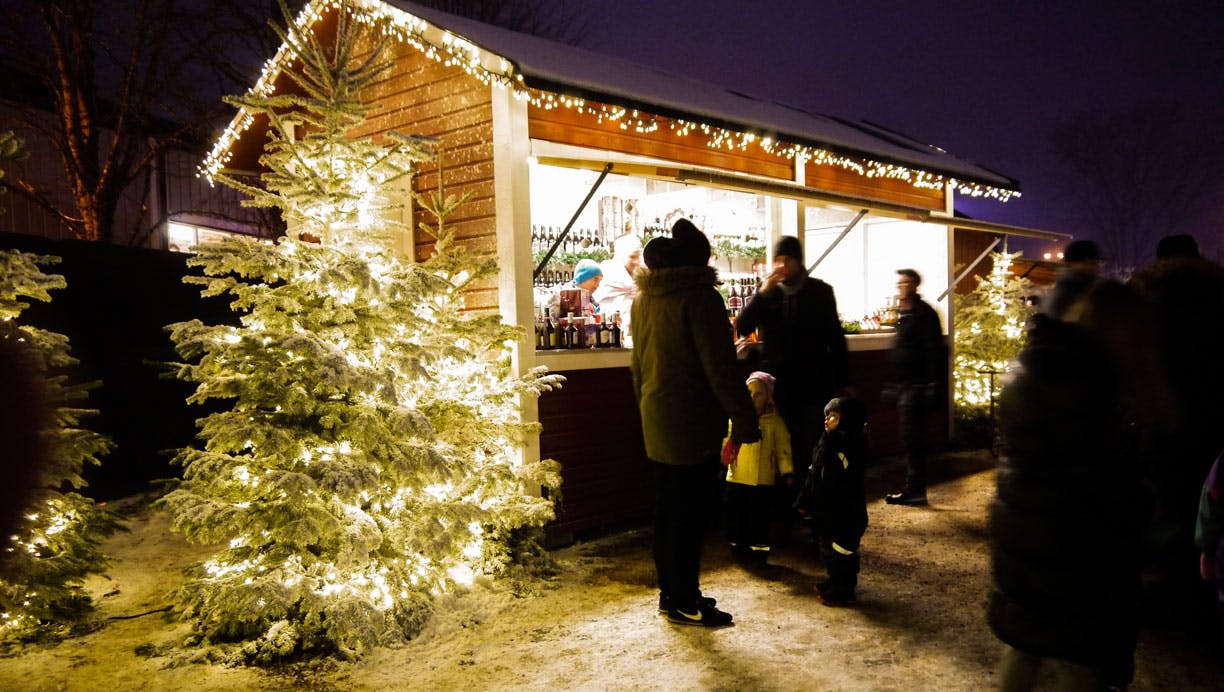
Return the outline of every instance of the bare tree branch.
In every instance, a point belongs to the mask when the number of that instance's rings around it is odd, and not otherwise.
[[[148,168],[166,152],[174,148],[201,149],[232,113],[220,97],[249,87],[257,64],[275,48],[258,4],[242,0],[112,0],[104,4],[89,0],[9,0],[0,7],[0,46],[8,70],[40,78],[44,94],[4,94],[8,98],[50,102],[51,122],[34,108],[24,125],[29,131],[43,133],[58,152],[66,186],[75,209],[58,209],[48,194],[36,194],[39,183],[18,178],[9,184],[41,207],[52,210],[78,238],[109,241],[115,238],[115,216],[126,190],[146,176]]]
[[[1101,244],[1117,268],[1137,268],[1163,235],[1186,231],[1184,225],[1197,216],[1214,191],[1224,182],[1216,162],[1224,155],[1224,140],[1214,128],[1195,122],[1177,105],[1147,102],[1120,113],[1085,113],[1072,116],[1049,134],[1053,152],[1065,169],[1066,187],[1084,214],[1083,222]]]

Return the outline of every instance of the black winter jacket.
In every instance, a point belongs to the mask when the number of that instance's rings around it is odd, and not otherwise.
[[[868,523],[865,494],[865,469],[868,459],[868,441],[865,429],[867,408],[860,399],[841,398],[841,420],[837,429],[824,433],[812,454],[811,470],[796,502],[796,508],[810,513],[820,533],[847,550],[857,550]]]
[[[691,465],[718,458],[729,417],[732,421],[732,437],[738,442],[752,442],[760,439],[757,416],[747,389],[736,368],[734,342],[722,300],[716,289],[717,275],[710,267],[678,267],[640,271],[634,276],[640,292],[632,307],[634,338],[631,367],[633,385],[639,403],[646,452],[651,460],[674,465]]]
[[[990,508],[994,589],[989,600],[988,622],[998,638],[1017,649],[1034,655],[1059,658],[1111,671],[1113,679],[1129,679],[1138,621],[1138,517],[1134,516],[1139,487],[1137,469],[1123,462],[1122,439],[1123,428],[1113,374],[1101,346],[1080,327],[1039,315],[1033,319],[1027,342],[1001,394],[999,415],[1007,450],[999,466],[997,494]]]
[[[942,383],[944,369],[945,351],[940,320],[937,312],[919,296],[914,296],[912,309],[902,312],[896,328],[895,342],[891,354],[893,369],[893,383],[901,385],[924,385]]]
[[[776,399],[782,409],[800,403],[817,403],[823,405],[838,388],[850,384],[846,341],[839,319],[833,288],[826,283],[808,276],[798,291],[788,296],[779,286],[766,293],[757,293],[739,315],[736,325],[739,336],[745,336],[760,328],[764,342],[765,363],[762,368],[777,378]]]

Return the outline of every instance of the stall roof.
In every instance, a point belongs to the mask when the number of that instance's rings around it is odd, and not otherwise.
[[[766,100],[664,70],[442,12],[404,0],[385,0],[386,4],[401,9],[513,63],[525,86],[669,116],[772,137],[778,140],[822,148],[842,155],[859,156],[885,163],[898,164],[1010,191],[1020,190],[1016,180],[951,155],[940,148],[922,143],[877,125],[808,112],[798,108]]]

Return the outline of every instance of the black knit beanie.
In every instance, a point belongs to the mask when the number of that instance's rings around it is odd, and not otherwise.
[[[652,270],[662,269],[676,266],[674,245],[671,238],[659,236],[650,240],[642,250],[643,261],[648,268]]]
[[[675,251],[676,266],[703,267],[708,266],[711,253],[711,247],[708,239],[689,219],[681,218],[672,225],[672,245]]]
[[[795,258],[801,262],[803,261],[803,254],[801,245],[799,239],[793,236],[783,236],[777,242],[774,248],[774,258],[783,256]]]

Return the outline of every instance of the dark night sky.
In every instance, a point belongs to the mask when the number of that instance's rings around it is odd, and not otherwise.
[[[1224,124],[1224,2],[1217,0],[1158,2],[1070,0],[1038,3],[1019,0],[948,0],[941,2],[862,0],[851,2],[702,0],[584,0],[580,3],[553,1],[590,16],[590,24],[579,43],[584,47],[672,70],[747,93],[823,113],[878,123],[1020,180],[1024,196],[1008,203],[958,200],[959,209],[979,218],[1083,235],[1083,228],[1057,179],[1061,172],[1048,147],[1049,128],[1071,113],[1095,110],[1118,112],[1146,98],[1182,103],[1187,114],[1220,128]],[[1192,229],[1204,245],[1213,246],[1207,227],[1218,237],[1222,213]]]

